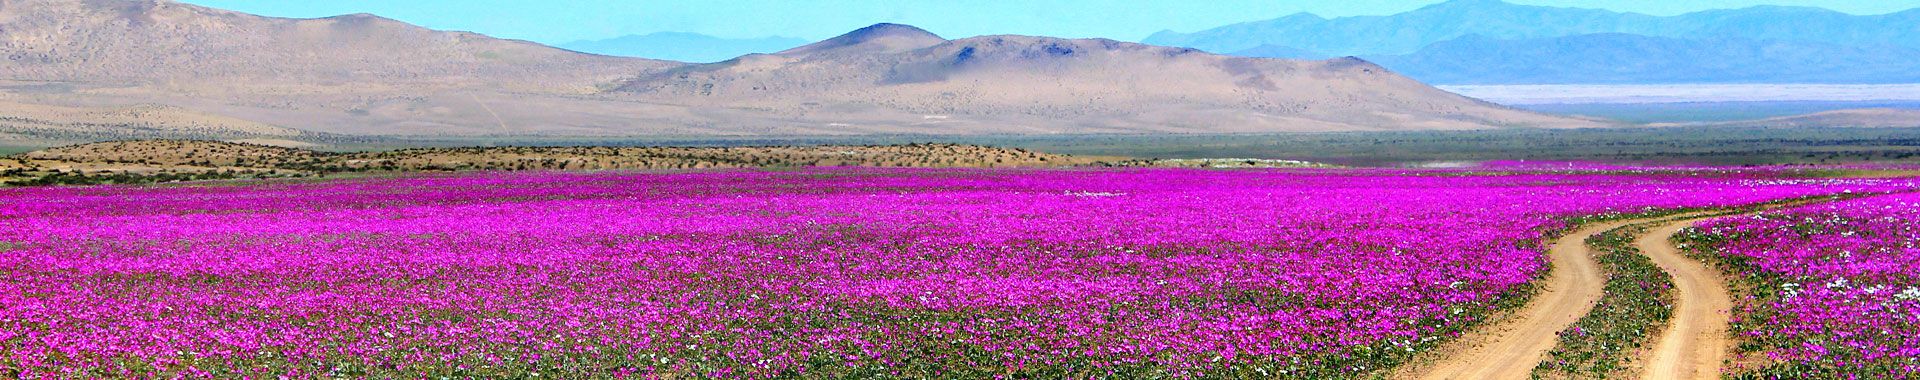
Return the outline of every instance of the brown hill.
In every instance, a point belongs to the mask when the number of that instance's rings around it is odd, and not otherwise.
[[[68,106],[119,107],[154,104],[170,106],[314,132],[372,135],[451,135],[553,133],[582,134],[623,134],[627,125],[640,123],[622,103],[578,99],[620,79],[683,65],[675,62],[599,56],[463,32],[436,31],[370,15],[350,15],[317,19],[271,18],[161,0],[8,0],[0,8],[0,55],[9,61],[0,67],[0,101]]]
[[[16,159],[70,163],[140,165],[164,168],[199,166],[213,168],[294,162],[314,158],[320,154],[306,150],[251,144],[188,140],[133,140],[129,141],[113,141],[57,147],[16,155]]]
[[[1359,60],[1297,61],[1225,57],[1188,50],[1117,42],[992,35],[951,41],[910,26],[882,24],[812,45],[709,65],[598,56],[470,33],[436,31],[366,14],[304,20],[264,17],[160,0],[3,0],[0,11],[0,102],[104,109],[159,106],[325,135],[482,136],[586,136],[590,137],[840,135],[886,133],[964,134],[1151,133],[1472,129],[1515,127],[1589,127],[1603,124],[1513,110],[1439,91]],[[228,139],[250,136],[182,135],[173,137]],[[136,125],[138,118],[104,125]]]
[[[881,24],[822,42],[771,55],[753,55],[719,63],[686,67],[630,80],[617,89],[655,103],[752,111],[762,118],[888,132],[937,133],[1231,132],[1474,129],[1509,127],[1589,127],[1601,124],[1518,111],[1440,91],[1357,59],[1305,61],[1227,57],[1197,51],[1094,39],[1066,39],[1019,36],[987,36],[948,41],[910,26]]]
[[[838,37],[780,52],[776,55],[791,57],[801,57],[831,54],[846,56],[853,56],[867,54],[881,54],[905,52],[933,46],[946,42],[944,38],[930,32],[912,26],[887,23],[882,23],[853,31]]]
[[[472,33],[435,31],[363,13],[317,19],[289,19],[258,16],[160,0],[10,0],[0,5],[0,54],[10,61],[0,68],[0,77],[24,80],[191,85],[312,85],[381,84],[482,85],[529,89],[587,90],[596,83],[674,65],[667,62],[585,55],[528,42],[496,39]]]

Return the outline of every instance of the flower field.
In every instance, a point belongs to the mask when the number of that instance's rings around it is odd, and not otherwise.
[[[1755,216],[1715,220],[1681,238],[1698,253],[1717,260],[1751,291],[1735,312],[1734,329],[1744,340],[1739,377],[1762,378],[1908,378],[1920,376],[1920,247],[1920,194],[1899,194],[1788,209]]]
[[[1572,218],[1666,208],[1727,206],[1843,192],[1884,192],[1913,187],[1905,180],[1805,180],[1770,171],[1677,170],[1634,172],[1303,170],[943,170],[811,169],[791,171],[477,174],[234,185],[4,189],[0,200],[0,376],[35,378],[154,377],[593,377],[626,378],[908,377],[1347,378],[1385,369],[1470,328],[1496,309],[1518,303],[1546,268],[1538,242]],[[1814,249],[1852,249],[1853,259],[1781,276],[1818,279],[1797,290],[1828,314],[1896,307],[1913,316],[1911,261],[1914,229],[1870,213],[1861,223],[1814,223],[1811,228],[1860,227],[1860,233]],[[1913,337],[1913,320],[1879,318],[1844,322],[1882,326]],[[1910,351],[1912,341],[1870,341]],[[1877,200],[1872,213],[1896,205]]]

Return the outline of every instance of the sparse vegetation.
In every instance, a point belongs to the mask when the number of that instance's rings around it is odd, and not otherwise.
[[[1633,246],[1633,237],[1645,232],[1645,226],[1627,226],[1590,237],[1586,242],[1596,253],[1595,258],[1607,278],[1603,296],[1595,307],[1572,326],[1560,333],[1557,345],[1533,371],[1533,378],[1552,379],[1587,379],[1630,378],[1632,361],[1671,317],[1674,298],[1672,276],[1665,272]]]
[[[240,143],[182,140],[144,140],[107,142],[54,148],[17,155],[0,161],[0,177],[13,186],[153,183],[220,179],[321,177],[343,173],[446,171],[536,171],[669,170],[729,168],[778,168],[835,166],[884,167],[1055,167],[1096,164],[1094,159],[1043,153],[1022,149],[950,144],[827,146],[693,147],[524,147],[416,148],[377,152],[337,153]],[[1137,162],[1132,166],[1151,166],[1151,162]]]
[[[1046,136],[958,138],[954,142],[1025,148],[1063,154],[1169,158],[1250,157],[1304,160],[1354,166],[1385,166],[1426,162],[1459,161],[1568,160],[1589,161],[1731,165],[1885,163],[1920,163],[1920,128],[1818,128],[1674,127],[1564,130],[1521,129],[1488,131],[1319,133],[1219,135],[1109,135],[1064,137]]]
[[[1100,165],[1118,167],[1169,167],[1192,168],[1325,168],[1334,166],[1325,164],[1305,161],[1244,158],[1207,158],[1203,159],[1139,159],[1100,163]]]
[[[1733,379],[1893,379],[1920,376],[1920,338],[1920,276],[1915,275],[1916,244],[1920,237],[1920,194],[1909,193],[1878,196],[1856,197],[1837,202],[1786,208],[1750,216],[1719,218],[1681,232],[1672,240],[1691,257],[1713,264],[1726,274],[1735,293],[1730,332],[1737,340],[1726,377]]]

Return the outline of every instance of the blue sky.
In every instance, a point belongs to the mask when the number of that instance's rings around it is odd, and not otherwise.
[[[1053,0],[1049,1],[993,0],[563,0],[184,0],[189,3],[278,17],[321,17],[352,13],[371,13],[437,29],[472,31],[507,38],[526,39],[550,44],[667,31],[692,32],[734,38],[777,36],[823,39],[880,21],[916,25],[950,38],[990,34],[1020,34],[1065,37],[1099,37],[1133,41],[1160,30],[1192,31],[1238,22],[1268,19],[1299,12],[1312,12],[1326,17],[1401,13],[1439,0],[1133,0]],[[1920,7],[1920,0],[1509,0],[1514,3],[1606,9],[1664,15],[1709,9],[1770,5],[1817,6],[1855,14],[1880,14]]]

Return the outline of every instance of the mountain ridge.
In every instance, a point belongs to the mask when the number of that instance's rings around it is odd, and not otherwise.
[[[1891,84],[1920,82],[1920,50],[1896,46],[1860,47],[1816,43],[1741,39],[1683,39],[1611,33],[1534,39],[1504,40],[1473,35],[1434,44],[1408,55],[1370,56],[1365,58],[1429,83],[1445,85],[1524,84],[1647,84],[1788,83],[1864,84]]]
[[[1920,9],[1877,15],[1854,15],[1813,7],[1754,7],[1693,12],[1674,16],[1661,16],[1583,8],[1522,5],[1496,0],[1452,0],[1393,15],[1325,18],[1309,14],[1295,14],[1274,19],[1239,23],[1189,33],[1161,32],[1142,40],[1150,44],[1192,47],[1226,54],[1263,45],[1285,46],[1337,55],[1384,55],[1409,54],[1428,45],[1473,34],[1503,39],[1525,39],[1601,33],[1622,33],[1675,38],[1721,37],[1726,38],[1780,39],[1809,42],[1852,44],[1871,43],[1920,48],[1920,40],[1909,26],[1920,21]],[[1784,13],[1794,14],[1793,22],[1778,22]],[[1479,16],[1466,23],[1458,16],[1472,13]]]
[[[778,52],[773,54],[783,56],[796,57],[820,54],[845,54],[890,53],[923,48],[949,41],[938,35],[914,26],[891,23],[880,23],[852,31],[836,37]]]
[[[1070,124],[1105,118],[1098,132],[1141,132],[1155,123],[1200,124],[1213,117],[1235,121],[1207,126],[1244,132],[1263,130],[1383,130],[1401,128],[1476,129],[1504,125],[1599,126],[1591,122],[1534,115],[1440,91],[1405,78],[1364,60],[1349,58],[1320,61],[1273,60],[1213,55],[1192,49],[1155,46],[1104,39],[1072,39],[1009,35],[992,35],[949,40],[897,25],[882,24],[795,50],[768,55],[753,55],[711,65],[697,65],[630,80],[614,90],[660,103],[731,103],[782,117],[861,112],[926,118],[911,132],[960,124],[1030,126],[1049,119]],[[893,42],[875,45],[875,30],[886,30]]]
[[[709,65],[596,55],[470,33],[437,31],[366,14],[316,19],[276,19],[158,0],[114,1],[9,0],[0,10],[0,50],[34,57],[34,61],[0,67],[0,101],[103,107],[152,104],[332,136],[747,136],[921,134],[1226,133],[1251,132],[1599,127],[1606,123],[1525,112],[1447,93],[1359,59],[1301,61],[1219,56],[1192,49],[1153,46],[1109,40],[1014,36],[984,36],[950,40],[910,25],[878,24],[832,39],[769,54],[752,54]],[[86,50],[55,50],[69,44]]]
[[[584,77],[610,79],[626,72],[652,70],[672,65],[666,62],[579,54],[526,41],[497,39],[470,32],[437,31],[370,14],[354,14],[312,19],[271,18],[162,0],[64,1],[58,0],[10,0],[0,13],[6,39],[0,41],[0,56],[9,57],[12,64],[0,67],[0,77],[35,80],[158,82],[182,83],[219,81],[226,85],[268,80],[314,83],[370,80],[442,84],[482,77],[519,87],[586,88],[593,84],[577,80]]]

